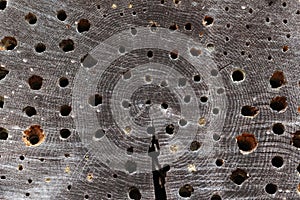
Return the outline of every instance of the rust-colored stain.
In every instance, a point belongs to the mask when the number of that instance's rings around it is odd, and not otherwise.
[[[43,130],[42,130],[40,125],[33,125],[28,128],[28,129],[24,131],[23,136],[23,140],[27,147],[28,146],[37,146],[44,142],[45,138],[45,135]]]

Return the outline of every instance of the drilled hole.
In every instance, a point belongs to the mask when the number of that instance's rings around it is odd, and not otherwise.
[[[213,18],[209,16],[205,16],[202,23],[203,23],[204,26],[211,26],[213,24],[214,20]]]
[[[282,167],[282,166],[284,162],[283,158],[280,156],[277,156],[273,157],[271,162],[274,167],[278,168]]]
[[[128,148],[127,149],[127,153],[128,155],[132,155],[133,153],[133,147],[132,146]]]
[[[147,53],[147,57],[150,58],[154,57],[153,56],[153,51],[148,51]]]
[[[259,112],[259,109],[253,106],[251,106],[245,105],[247,106],[243,106],[241,110],[241,113],[243,116],[252,117],[256,116]]]
[[[286,80],[283,72],[281,71],[275,71],[271,77],[270,80],[270,84],[272,88],[278,88],[282,86],[282,85],[286,83]]]
[[[174,50],[170,52],[170,58],[172,58],[174,60],[178,58],[178,51],[176,50]]]
[[[254,135],[250,133],[244,133],[240,135],[239,134],[236,138],[237,142],[239,148],[242,153],[250,153],[255,150],[258,144]]]
[[[166,132],[166,133],[170,134],[174,134],[174,132],[175,126],[172,124],[168,124],[170,125],[167,125],[165,130]]]
[[[33,125],[28,128],[28,129],[24,131],[23,140],[27,147],[28,146],[37,146],[41,144],[45,139],[45,135],[44,132],[39,125]]]
[[[216,162],[217,167],[218,166],[222,166],[224,162],[223,159],[217,159]]]
[[[68,86],[69,82],[69,80],[65,77],[61,77],[59,80],[59,85],[60,87],[64,87]]]
[[[69,137],[70,137],[71,133],[69,129],[62,129],[61,128],[60,133],[61,138],[66,139]]]
[[[269,194],[275,194],[277,191],[277,186],[274,184],[270,183],[265,186],[265,191]]]
[[[132,188],[129,188],[129,195],[130,199],[136,200],[140,200],[142,197],[142,196],[138,188],[134,187],[130,187]]]
[[[201,50],[196,48],[191,48],[190,51],[191,55],[194,56],[199,56],[201,54]]]
[[[0,10],[4,10],[5,9],[7,5],[7,1],[5,0],[0,0]]]
[[[10,71],[4,68],[5,67],[0,67],[0,80],[4,79],[9,72]]]
[[[153,135],[155,134],[155,127],[151,126],[149,127],[148,127],[146,131],[147,131],[148,134]]]
[[[92,106],[97,106],[101,104],[102,104],[102,96],[98,94],[97,94],[90,96],[89,100],[89,104]]]
[[[3,108],[4,106],[4,97],[2,96],[0,96],[0,108]]]
[[[64,106],[61,106],[60,110],[60,114],[63,116],[68,116],[71,112],[72,109],[71,106],[67,105],[62,105]]]
[[[45,44],[41,43],[37,43],[39,44],[36,44],[35,49],[36,52],[41,53],[45,51],[46,49],[46,48]]]
[[[190,149],[192,151],[197,151],[201,146],[200,142],[196,141],[192,141],[194,142],[191,142]]]
[[[28,80],[29,85],[32,90],[37,90],[41,89],[43,81],[43,78],[37,75],[32,75],[34,76],[31,76]]]
[[[64,10],[60,10],[58,11],[57,12],[57,18],[61,21],[62,21],[66,20],[67,16],[66,12]]]
[[[246,172],[246,171],[243,170],[238,168],[239,169],[234,170],[231,175],[230,178],[235,184],[240,185],[247,179],[249,178]]]
[[[166,103],[162,103],[161,106],[163,109],[167,109],[168,108],[168,104]]]
[[[274,134],[281,135],[284,133],[285,129],[284,125],[281,123],[276,123],[274,124],[273,125],[272,130]]]
[[[275,97],[271,100],[270,105],[271,109],[275,111],[280,112],[284,111],[287,107],[287,104],[288,106],[286,99],[287,101],[287,98],[283,96],[278,96],[276,97]]]
[[[171,31],[174,31],[179,29],[179,26],[175,23],[174,23],[170,25],[169,28]]]
[[[289,47],[287,46],[283,46],[282,51],[283,49],[283,53],[284,52],[288,51]]]
[[[221,196],[217,194],[214,194],[211,198],[210,200],[222,200]]]
[[[240,70],[235,70],[234,72],[233,70],[232,76],[232,80],[236,82],[243,81],[244,79],[244,72],[243,72]]]
[[[208,97],[204,96],[202,96],[201,98],[200,96],[200,101],[204,103],[208,101]]]
[[[200,82],[201,78],[200,75],[195,75],[193,78],[194,81],[196,82]]]
[[[295,131],[297,132],[293,133],[292,140],[291,142],[293,146],[298,147],[296,148],[300,148],[300,131]]]
[[[26,115],[30,117],[31,117],[37,114],[37,112],[35,108],[31,106],[28,106],[24,108],[23,111],[23,113],[24,111]]]
[[[90,20],[85,19],[81,19],[78,21],[77,28],[78,32],[81,33],[87,31],[89,31],[91,25],[89,21]]]
[[[25,17],[25,19],[28,23],[32,25],[36,23],[37,22],[37,18],[36,15],[35,15],[32,13],[28,13]]]
[[[8,131],[4,128],[0,127],[0,140],[7,140],[8,136]]]
[[[188,24],[185,24],[184,28],[186,28],[184,29],[189,31],[193,28],[192,27],[191,23],[186,23]]]
[[[179,195],[182,197],[191,197],[191,196],[194,191],[193,187],[191,185],[187,184],[186,184],[180,188],[179,191]]]
[[[17,45],[17,40],[13,37],[9,36],[5,36],[1,41],[0,48],[0,50],[13,50]]]
[[[74,50],[74,44],[73,40],[69,39],[64,39],[66,40],[62,40],[59,44],[59,47],[65,52],[69,52]]]

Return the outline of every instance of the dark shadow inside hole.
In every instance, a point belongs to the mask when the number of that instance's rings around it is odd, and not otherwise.
[[[164,102],[164,103],[161,104],[161,106],[163,109],[167,109],[168,108],[168,104]]]
[[[3,108],[4,106],[4,97],[2,96],[0,96],[0,108]]]
[[[236,138],[239,149],[243,151],[251,151],[255,149],[258,143],[256,140],[255,136],[253,134],[249,133],[244,133],[242,134],[237,136]]]
[[[171,134],[175,134],[174,133],[175,126],[172,124],[170,124],[166,126],[166,131],[165,129],[166,133],[167,133],[171,135]]]
[[[241,114],[244,116],[252,117],[258,114],[259,110],[259,109],[253,106],[251,106],[245,105],[247,106],[243,106],[241,110]]]
[[[285,129],[284,125],[281,123],[276,123],[274,124],[273,125],[272,129],[273,133],[274,133],[278,135],[282,135],[284,133]]]
[[[62,40],[59,44],[59,47],[65,52],[69,52],[74,50],[74,44],[73,40],[69,39],[64,39],[66,40]]]
[[[276,156],[274,157],[273,157],[271,162],[274,167],[280,168],[283,164],[284,162],[282,157],[280,156]]]
[[[142,197],[142,196],[138,188],[134,187],[131,187],[129,190],[129,195],[130,199],[136,200],[140,200]]]
[[[34,76],[31,76],[28,80],[29,85],[32,90],[37,90],[41,89],[43,80],[43,78],[37,75],[32,75]]]
[[[71,134],[70,130],[66,129],[61,129],[60,131],[60,135],[63,139],[67,139]]]
[[[97,106],[101,104],[102,104],[102,96],[98,94],[97,94],[90,96],[89,100],[89,104],[92,106]]]
[[[187,184],[186,184],[179,189],[179,195],[182,197],[186,197],[184,198],[188,197],[192,197],[191,196],[194,191],[193,187],[191,185]]]
[[[60,10],[58,11],[57,12],[57,18],[61,21],[62,21],[66,20],[67,16],[66,12],[64,10]]]
[[[84,55],[81,59],[81,62],[84,67],[89,68],[90,68],[96,65],[98,61],[91,56],[90,54],[88,54]]]
[[[190,145],[190,150],[193,151],[197,151],[201,146],[200,142],[196,141],[192,141]]]
[[[29,141],[31,145],[35,145],[39,143],[40,140],[38,135],[33,135],[29,136]]]
[[[67,116],[71,113],[72,107],[68,105],[64,105],[62,106],[61,106],[60,110],[60,114],[63,116]]]
[[[293,133],[292,140],[291,142],[293,146],[298,147],[296,148],[300,148],[300,131],[295,131],[297,132]]]
[[[277,191],[277,186],[274,184],[270,183],[266,185],[265,190],[268,194],[275,194]]]
[[[214,20],[213,18],[209,16],[205,16],[203,21],[203,25],[208,26],[213,24]]]
[[[67,78],[65,77],[61,77],[59,80],[59,85],[60,87],[64,87],[68,86],[69,82]]]
[[[37,18],[35,14],[34,16],[34,14],[30,12],[31,13],[29,13],[25,16],[25,20],[30,24],[32,25],[36,23],[37,22]]]
[[[13,50],[17,45],[17,40],[13,37],[9,36],[5,36],[1,41],[1,43],[0,47],[4,48],[2,47],[4,47],[5,50]]]
[[[222,159],[217,159],[216,162],[217,167],[218,166],[222,166],[224,162]]]
[[[8,136],[8,131],[4,128],[0,127],[0,140],[7,140]]]
[[[241,169],[237,168],[237,169],[233,171],[230,177],[230,178],[235,184],[240,185],[248,178],[249,178],[246,172],[247,171],[245,171]]]
[[[244,80],[244,73],[240,70],[236,70],[232,73],[232,77],[233,81],[237,81],[236,82]]]
[[[5,9],[7,5],[7,1],[5,0],[0,0],[0,10],[4,10]]]
[[[283,111],[285,108],[286,110],[287,105],[287,101],[286,103],[287,98],[283,96],[279,96],[275,97],[271,100],[270,105],[271,109],[278,112]]]
[[[46,48],[45,44],[41,43],[38,43],[35,47],[36,52],[41,53],[45,51],[46,49]]]
[[[192,27],[191,23],[187,23],[187,25],[186,23],[184,27],[185,29],[186,30],[191,30],[192,28]]]
[[[4,68],[5,67],[0,67],[0,80],[4,79],[9,72],[10,71]]]
[[[35,108],[31,106],[28,106],[24,108],[23,111],[24,113],[25,111],[26,115],[30,117],[37,114],[37,112]]]
[[[222,200],[221,196],[217,194],[214,194],[211,198],[210,200]]]
[[[78,21],[77,28],[78,32],[81,33],[87,31],[89,31],[91,25],[89,21],[90,20],[85,19],[81,19]]]
[[[282,85],[286,83],[285,77],[283,72],[281,71],[275,71],[271,77],[270,80],[270,84],[272,88],[278,88],[282,86]]]

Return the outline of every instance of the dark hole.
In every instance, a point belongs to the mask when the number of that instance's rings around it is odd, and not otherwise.
[[[8,136],[8,131],[4,128],[0,127],[0,140],[7,140]]]
[[[37,112],[35,108],[31,106],[28,106],[24,108],[23,111],[24,113],[25,111],[26,115],[30,117],[37,114]]]
[[[284,7],[288,6],[287,5],[286,2],[283,2],[282,5]]]
[[[66,12],[64,10],[61,10],[57,11],[57,17],[60,21],[64,21],[67,17]]]
[[[170,25],[169,29],[172,31],[174,31],[178,29],[178,25],[176,23],[172,23],[174,24]]]
[[[281,71],[275,71],[271,77],[270,80],[270,84],[272,88],[278,88],[282,86],[282,85],[286,83],[285,77],[283,72]]]
[[[6,179],[6,176],[1,176],[1,179]]]
[[[125,14],[121,13],[120,12],[120,16],[123,16]],[[134,13],[133,15],[135,15]]]
[[[68,116],[70,113],[72,109],[71,106],[67,105],[62,105],[64,106],[61,106],[60,110],[60,114],[63,116]]]
[[[84,67],[89,68],[90,68],[97,64],[97,60],[93,58],[90,54],[88,54],[84,55],[81,59],[81,62]]]
[[[300,10],[297,10],[296,14],[300,14]]]
[[[177,51],[174,51],[170,52],[170,57],[175,60],[176,59],[178,58],[178,52]]]
[[[225,7],[225,11],[228,11],[230,9],[227,7]]]
[[[102,96],[98,94],[97,94],[90,96],[89,100],[89,104],[92,106],[97,106],[101,104],[102,104]]]
[[[284,125],[281,123],[275,123],[274,125],[273,123],[273,127],[272,130],[275,134],[280,135],[282,135],[284,133],[285,129]]]
[[[134,12],[133,10],[132,15],[134,15],[135,17],[136,13],[135,10]]]
[[[117,178],[118,177],[117,174],[113,174],[113,178]]]
[[[32,14],[34,13],[29,13],[25,16],[25,20],[30,24],[35,24],[37,22],[37,18],[36,15]]]
[[[19,165],[18,168],[18,170],[22,171],[23,170],[23,166],[21,165]]]
[[[241,114],[244,116],[248,116],[252,117],[258,114],[259,110],[259,109],[253,106],[251,106],[245,105],[247,106],[243,106],[241,110]]]
[[[278,168],[282,166],[284,161],[283,162],[283,158],[279,156],[274,156],[276,157],[273,157],[272,161],[271,161],[273,166]]]
[[[73,40],[69,39],[65,39],[67,40],[63,40],[59,43],[59,47],[65,52],[73,51],[74,49],[74,44]]]
[[[154,23],[153,22],[150,28],[151,31],[156,31],[157,29],[157,25]]]
[[[1,41],[1,46],[5,48],[7,50],[13,50],[17,45],[17,40],[13,37],[9,36],[5,36]]]
[[[43,78],[39,76],[35,75],[34,75],[32,76],[28,79],[28,81],[29,85],[32,90],[37,90],[41,89],[43,80]]]
[[[283,52],[289,51],[288,50],[289,47],[285,45],[284,47],[283,45]]]
[[[192,151],[197,151],[201,146],[200,142],[196,141],[192,141],[194,142],[191,142],[190,149]]]
[[[89,31],[91,25],[89,21],[90,20],[84,19],[80,19],[77,25],[77,29],[79,33],[86,32],[84,31]]]
[[[32,183],[32,179],[28,179],[28,183]]]
[[[274,184],[270,183],[266,185],[265,190],[268,194],[275,194],[277,190],[277,186]]]
[[[40,161],[43,162],[46,160],[43,158],[39,158]]]
[[[148,51],[147,54],[148,57],[151,58],[153,57],[153,52],[152,51]]]
[[[233,81],[240,81],[244,80],[244,73],[240,70],[236,70],[232,73],[232,77]]]
[[[4,97],[0,96],[0,108],[3,108],[4,106]]]
[[[205,16],[204,19],[204,25],[207,26],[212,24],[214,20],[213,18],[209,16]]]
[[[68,190],[71,190],[71,187],[73,186],[69,185],[67,187]]]
[[[84,198],[87,199],[89,198],[89,195],[85,195]]]
[[[253,14],[253,9],[251,7],[249,10],[250,15],[252,12]]]
[[[286,97],[280,96],[276,96],[278,97],[275,97],[271,100],[270,105],[271,109],[276,111],[279,112],[283,110],[287,107]]]
[[[162,103],[161,106],[163,109],[167,109],[168,108],[168,104],[166,103]]]
[[[59,80],[59,85],[60,87],[64,87],[68,86],[69,82],[67,78],[65,77],[61,77]]]
[[[195,83],[196,82],[200,82],[201,78],[200,75],[195,75],[194,78]]]
[[[239,169],[237,169],[234,171],[232,173],[230,177],[231,180],[238,185],[240,185],[248,178],[247,174],[244,170],[237,168]]]
[[[7,5],[7,1],[5,0],[0,0],[0,10],[4,10],[5,9]]]
[[[41,53],[45,51],[46,49],[46,48],[45,44],[41,43],[38,43],[35,47],[36,52]]]
[[[257,145],[258,144],[254,135],[249,133],[243,133],[242,135],[238,135],[236,138],[239,149],[243,151],[251,151],[255,149]]]
[[[111,198],[111,194],[107,194],[107,197],[110,198]]]
[[[270,37],[268,37],[268,41],[271,41],[272,38]]]
[[[186,30],[191,30],[192,28],[192,27],[191,23],[187,23],[187,25],[186,23],[184,27],[185,29]]]
[[[170,124],[166,126],[166,133],[171,134],[175,133],[174,132],[175,127],[174,126],[173,124]]]
[[[166,2],[163,0],[161,0],[161,4],[164,4]]]
[[[26,196],[30,196],[30,193],[26,193]]]
[[[217,194],[214,194],[211,198],[211,200],[222,200],[221,196]]]
[[[267,22],[271,21],[270,20],[267,16],[266,21]]]
[[[187,184],[186,184],[180,188],[179,191],[179,195],[182,197],[190,197],[194,191],[193,187],[191,185]]]
[[[250,27],[250,25],[246,25],[246,28],[249,29]]]
[[[177,4],[179,3],[179,0],[174,0],[174,3]]]
[[[130,199],[139,200],[143,197],[142,196],[138,188],[134,187],[131,187],[129,190],[129,195]]]
[[[147,100],[145,103],[145,104],[150,105],[151,104],[151,100]]]
[[[217,159],[216,162],[217,167],[218,166],[222,166],[224,162],[222,159]]]
[[[18,157],[21,159],[19,160],[24,160],[26,158],[23,156]]]
[[[268,56],[268,60],[271,60],[272,58],[272,56]]]
[[[298,173],[300,173],[300,164],[298,164],[297,169]]]
[[[71,134],[70,130],[66,129],[61,129],[60,132],[60,136],[65,139],[67,139]]]
[[[127,147],[127,153],[128,155],[132,155],[133,153],[133,147],[129,147],[128,149]]]
[[[287,21],[286,18],[285,20],[284,18],[283,23],[285,23],[286,25]]]
[[[203,95],[200,99],[200,101],[204,103],[208,101],[208,97],[204,96]]]
[[[9,72],[10,71],[4,68],[5,67],[0,67],[0,80],[4,79]]]
[[[34,145],[39,143],[39,139],[38,135],[32,135],[29,137],[29,141],[31,145]]]
[[[64,155],[66,158],[70,157],[70,154],[69,153],[65,153]]]
[[[300,131],[296,131],[293,135],[292,140],[293,147],[294,146],[298,148],[300,148]]]

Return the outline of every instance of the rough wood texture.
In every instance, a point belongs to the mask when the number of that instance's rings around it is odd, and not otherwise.
[[[0,85],[0,199],[10,200],[25,199],[160,199],[299,199],[299,155],[300,141],[299,120],[300,108],[299,71],[300,2],[296,0],[227,1],[207,0],[202,1],[178,0],[124,1],[68,0],[61,1],[49,0],[0,0]]]

